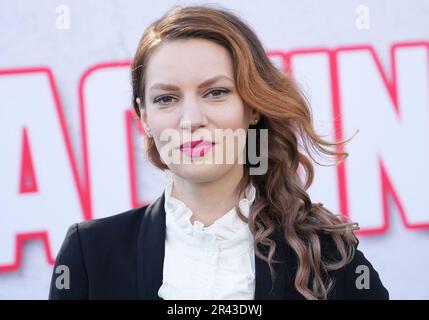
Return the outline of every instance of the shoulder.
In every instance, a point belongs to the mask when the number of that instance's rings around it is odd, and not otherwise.
[[[130,249],[136,242],[141,222],[144,217],[148,205],[132,209],[106,217],[75,223],[71,225],[68,229],[57,257],[57,261],[67,259],[75,259],[80,257],[85,261],[94,261],[96,257],[102,256],[110,252],[113,248],[120,249],[126,247]],[[116,250],[116,252],[123,252],[126,250]]]
[[[105,240],[126,234],[129,234],[135,231],[137,232],[141,221],[146,211],[147,205],[132,209],[103,218],[94,219],[87,221],[83,221],[70,226],[71,229],[79,233],[79,235],[87,240]]]
[[[369,261],[363,252],[359,248],[359,239],[353,247],[353,255],[350,261],[343,267],[330,273],[334,281],[334,287],[331,293],[331,298],[336,299],[361,299],[365,300],[372,299],[389,299],[389,293],[383,284],[380,276],[373,264]],[[323,235],[321,238],[322,259],[337,260],[339,256],[339,253],[334,241],[330,235]]]
[[[106,279],[112,279],[113,275],[123,274],[123,270],[130,270],[135,264],[139,234],[142,225],[146,218],[150,204],[102,218],[72,224],[68,229],[60,249],[57,254],[51,280],[49,299],[87,299],[91,294],[90,288],[92,283],[97,283]],[[63,290],[64,284],[57,284],[60,279],[58,267],[65,268],[70,275],[67,289],[72,288],[72,290]]]

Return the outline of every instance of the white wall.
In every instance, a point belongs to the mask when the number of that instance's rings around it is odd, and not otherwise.
[[[78,89],[79,80],[88,68],[100,63],[125,61],[131,58],[143,31],[148,24],[160,16],[176,2],[170,1],[155,2],[151,1],[21,1],[0,2],[0,70],[44,66],[51,68],[56,83],[77,163],[79,173],[82,178]],[[429,41],[429,1],[345,1],[341,0],[321,1],[266,1],[218,1],[228,7],[235,10],[253,26],[267,49],[288,51],[305,48],[335,48],[353,45],[369,45],[373,47],[387,73],[391,73],[389,50],[397,42]],[[427,227],[414,230],[406,228],[400,218],[400,211],[391,199],[388,203],[390,222],[385,231],[372,235],[360,235],[361,249],[379,272],[393,299],[429,299],[429,233]],[[0,272],[0,299],[47,299],[52,265],[47,262],[42,240],[24,241],[21,265],[13,270]],[[427,198],[427,189],[417,175],[409,178],[416,183],[409,185],[407,174],[415,173],[415,166],[422,171],[420,177],[426,177],[428,169],[419,162],[403,162],[401,152],[387,163],[396,171],[391,173],[398,185],[406,186],[400,196],[408,217],[415,222],[429,221],[429,207],[419,200]],[[106,90],[106,97],[118,96],[127,104],[127,87],[123,81],[125,68],[91,77],[85,92],[89,117],[97,111],[103,99],[103,89],[106,83],[117,89],[115,79],[119,79],[120,93]],[[364,176],[368,171],[369,180],[348,185],[350,200],[365,216],[356,215],[366,223],[376,225],[381,221],[370,217],[382,217],[380,210],[381,198],[374,198],[368,193],[368,203],[353,203],[351,194],[358,195],[367,190],[377,190],[379,181],[373,168],[367,168],[366,163],[361,168]],[[30,109],[47,107],[39,104],[44,99],[35,92],[24,90],[18,102],[0,89],[0,126],[10,122],[6,117],[33,114]],[[29,215],[37,217],[44,211],[47,216],[59,215],[37,201],[38,205],[26,211],[25,207],[0,205],[0,239],[5,239],[12,223],[19,231],[21,226],[25,231],[26,219],[32,220]],[[129,207],[127,189],[120,190],[117,196],[103,202],[103,196],[112,191],[103,189],[94,196],[94,216],[111,215]],[[162,191],[161,179],[158,187],[148,190],[147,184],[163,176],[141,160],[138,166],[139,197],[140,201],[155,199]],[[314,187],[311,193],[334,209],[339,207],[336,180],[329,179],[333,172],[321,171],[317,186],[329,185],[328,192]],[[324,86],[323,78],[314,80],[316,73],[306,74],[303,70],[299,79],[312,100],[316,114],[323,114],[320,100],[325,96],[319,87],[312,87],[311,82]],[[350,167],[366,158],[368,142],[364,134],[350,146],[351,158]],[[366,5],[370,11],[370,29],[359,30],[355,25],[357,15],[355,11],[358,5]],[[56,7],[66,5],[70,11],[70,29],[63,30],[56,28]],[[416,158],[427,159],[429,145],[414,141],[413,136],[407,136],[408,149],[403,152],[413,151]],[[53,255],[69,222],[82,218],[82,212],[75,210],[58,225],[58,234],[53,242]],[[418,93],[423,97],[411,104],[403,104],[412,119],[427,108],[424,91]],[[97,176],[108,184],[114,179],[123,179],[127,175],[109,176],[100,171]],[[429,117],[415,124],[424,136],[429,128]],[[359,86],[349,86],[342,91],[344,95],[361,94]],[[416,59],[414,64],[403,64],[410,68],[427,68],[427,62]],[[350,107],[343,113],[355,119],[363,113]],[[21,143],[20,132],[10,134],[10,143]],[[376,109],[384,100],[381,95],[368,103]],[[5,240],[0,246],[0,257],[11,249]],[[357,126],[364,132],[373,129],[368,123],[357,122]],[[100,141],[95,139],[92,146],[100,146],[100,156],[106,151]],[[0,165],[5,173],[6,160],[7,154],[1,154]],[[4,74],[0,79],[0,87],[10,80]],[[103,121],[114,121],[115,115],[109,113]],[[16,186],[11,184],[1,186],[0,192]],[[386,128],[381,119],[379,129],[380,136]],[[419,75],[415,80],[425,84],[424,74]],[[11,172],[9,177],[19,178],[19,172]],[[372,151],[381,148],[376,139]],[[405,90],[419,90],[406,87],[406,82],[401,82]],[[345,128],[347,133],[354,131],[349,121],[350,126]],[[96,138],[100,132],[93,131],[89,134]],[[396,141],[388,141],[394,150]],[[41,192],[45,180],[39,180]],[[79,204],[76,192],[73,204]],[[118,156],[118,164],[126,159]],[[11,146],[0,146],[5,151]],[[136,140],[135,151],[140,150]],[[113,130],[111,139],[118,134]],[[179,2],[183,4],[197,2]],[[108,132],[105,137],[109,141]]]

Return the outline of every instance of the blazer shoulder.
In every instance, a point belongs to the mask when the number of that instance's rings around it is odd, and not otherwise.
[[[118,213],[106,217],[89,220],[76,223],[76,227],[79,231],[81,237],[88,237],[91,239],[100,235],[106,235],[106,234],[110,236],[119,234],[124,232],[126,233],[138,227],[141,220],[144,216],[146,209],[149,205],[149,204],[143,206]]]
[[[367,258],[363,252],[359,249],[359,239],[353,247],[353,255],[350,261],[343,267],[331,273],[334,278],[335,287],[333,294],[336,299],[349,299],[370,300],[374,299],[389,300],[389,293],[382,282],[379,274],[372,264]],[[330,235],[325,235],[321,237],[322,249],[322,256],[331,260],[333,259],[337,260],[339,257],[339,253],[334,241]]]
[[[112,255],[112,249],[115,253],[112,258],[119,260],[123,258],[121,255],[131,255],[137,236],[141,220],[145,213],[148,205],[132,209],[110,216],[72,224],[68,229],[60,249],[56,257],[51,279],[49,299],[88,299],[89,295],[89,284],[91,280],[97,277],[97,272],[103,269],[103,265]],[[58,274],[65,268],[70,275],[69,282],[65,285],[61,284],[61,275]]]

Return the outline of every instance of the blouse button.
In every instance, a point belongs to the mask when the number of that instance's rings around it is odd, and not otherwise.
[[[208,257],[209,256],[213,255],[214,251],[213,249],[205,249],[205,253]]]

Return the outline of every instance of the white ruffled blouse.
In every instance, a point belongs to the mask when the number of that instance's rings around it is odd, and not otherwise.
[[[171,171],[166,170],[165,180],[166,184],[165,191],[166,229],[165,251],[163,273],[163,282],[158,291],[158,296],[164,300],[175,299],[200,299],[204,300],[219,299],[238,299],[253,300],[255,291],[255,257],[253,245],[253,236],[247,224],[238,217],[234,207],[208,227],[204,227],[204,224],[197,220],[192,224],[190,219],[193,213],[183,202],[171,196],[173,180]],[[243,214],[247,217],[249,213],[250,205],[254,202],[256,190],[251,182],[245,192],[245,198],[239,201],[239,206]]]

